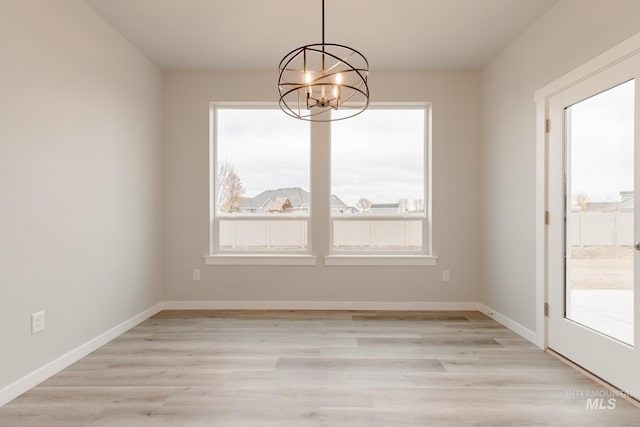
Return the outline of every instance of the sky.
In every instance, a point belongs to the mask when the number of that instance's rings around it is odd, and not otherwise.
[[[378,110],[370,109],[358,116],[340,121],[332,122],[332,193],[351,206],[356,206],[359,199],[366,198],[373,202],[396,202],[400,199],[424,199],[424,109],[396,110]],[[279,109],[275,110],[218,109],[218,161],[225,161],[234,166],[246,190],[245,197],[252,197],[265,190],[289,187],[299,187],[310,191],[310,123],[289,117]]]
[[[619,201],[621,191],[634,191],[634,177],[634,81],[632,80],[573,105],[566,110],[570,113],[571,191],[573,195],[580,193],[586,194],[590,201]]]
[[[266,109],[259,110],[239,109],[218,109],[218,131],[217,146],[218,162],[226,161],[234,167],[246,191],[244,197],[252,197],[266,190],[291,187],[301,187],[308,191],[310,187],[310,166],[309,123],[291,118],[280,110]]]

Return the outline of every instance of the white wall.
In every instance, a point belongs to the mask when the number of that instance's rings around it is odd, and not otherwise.
[[[161,72],[80,0],[1,0],[0,5],[0,390],[19,379],[161,301],[162,211]],[[37,335],[30,335],[30,314],[41,310],[46,311],[46,329]]]
[[[479,201],[479,72],[440,72],[386,73],[373,70],[370,77],[371,101],[433,101],[433,146],[434,252],[439,258],[437,267],[344,267],[332,266],[294,267],[256,266],[252,267],[222,266],[203,266],[203,256],[209,251],[209,101],[277,101],[277,72],[168,72],[164,73],[165,195],[165,299],[169,301],[322,301],[391,302],[478,301]],[[202,268],[202,281],[192,281],[193,268]],[[442,283],[442,269],[451,270],[451,283]]]
[[[482,72],[482,165],[483,185],[482,246],[481,250],[483,283],[482,302],[535,332],[535,106],[533,100],[533,92],[640,30],[640,0],[563,0],[547,12],[489,64]]]

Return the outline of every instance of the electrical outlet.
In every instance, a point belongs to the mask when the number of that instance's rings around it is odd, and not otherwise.
[[[45,329],[45,314],[44,310],[39,312],[31,314],[31,334],[35,334]]]
[[[442,281],[447,282],[451,281],[450,280],[450,271],[448,270],[443,270],[442,273]]]
[[[200,270],[201,269],[193,269],[193,280],[195,281],[199,281],[201,277]]]

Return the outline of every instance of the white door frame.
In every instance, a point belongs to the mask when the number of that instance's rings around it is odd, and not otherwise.
[[[536,216],[536,294],[536,345],[543,349],[547,349],[548,326],[545,315],[545,306],[548,294],[547,248],[547,231],[546,222],[548,206],[547,202],[548,188],[548,139],[549,99],[555,95],[574,85],[587,79],[635,55],[640,54],[640,32],[556,80],[536,91],[534,95],[534,100],[536,104]]]

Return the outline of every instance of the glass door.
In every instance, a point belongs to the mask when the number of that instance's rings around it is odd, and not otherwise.
[[[565,177],[566,234],[565,311],[566,318],[629,345],[634,345],[633,301],[634,285],[633,253],[634,183],[634,111],[635,81],[631,80],[565,108]]]
[[[549,99],[550,128],[548,142],[548,206],[550,217],[547,239],[548,291],[549,314],[547,335],[548,347],[610,383],[636,397],[640,394],[640,359],[635,345],[638,341],[638,308],[637,285],[640,244],[635,192],[638,182],[638,87],[639,59],[632,57],[568,88]]]

